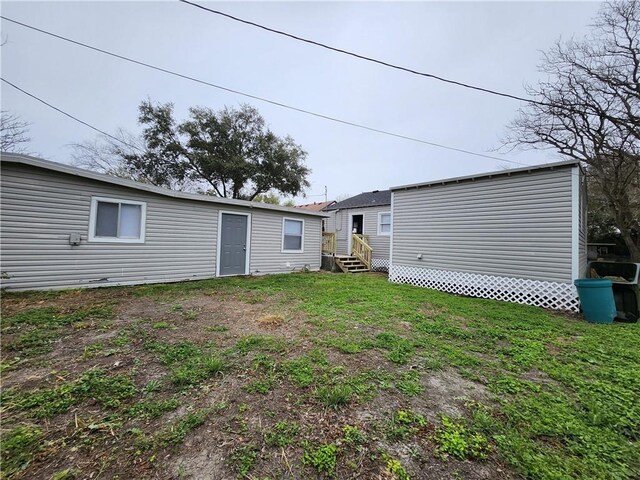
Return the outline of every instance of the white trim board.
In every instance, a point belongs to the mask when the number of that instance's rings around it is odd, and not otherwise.
[[[281,243],[281,253],[292,254],[300,254],[304,253],[305,224],[304,219],[298,218],[286,217],[282,218]],[[285,233],[284,226],[286,220],[300,222],[302,223],[301,249],[302,250],[284,250],[284,241]]]
[[[353,223],[353,216],[362,216],[362,231],[364,236],[364,230],[365,222],[365,215],[364,211],[359,213],[349,213],[348,221],[347,242],[347,255],[351,255],[352,251],[352,245]]]
[[[386,211],[384,212],[378,212],[377,229],[377,236],[391,236],[392,215],[390,211]],[[389,223],[390,227],[390,231],[388,232],[382,232],[380,226],[381,228],[381,219],[382,215],[389,215],[390,217],[390,221]]]
[[[577,166],[571,170],[575,170],[571,176],[571,263],[571,271],[572,281],[578,278],[580,274],[580,266],[579,264],[580,250],[580,171],[579,166]]]
[[[252,218],[251,213],[246,213],[234,211],[223,210],[219,210],[218,215],[218,220],[216,232],[217,239],[216,268],[216,277],[223,277],[243,275],[249,275],[250,269],[250,263],[251,255],[250,257],[251,243],[251,230]],[[222,218],[223,214],[237,215],[247,216],[246,250],[245,255],[245,274],[220,275],[220,260],[221,244],[222,222]]]
[[[89,222],[87,237],[87,242],[94,243],[116,243],[139,244],[145,243],[146,235],[146,216],[147,202],[124,199],[119,198],[96,196],[92,196],[90,205]],[[99,237],[95,236],[96,223],[97,219],[97,210],[98,202],[137,205],[141,207],[140,230],[140,237],[136,238],[118,237]]]

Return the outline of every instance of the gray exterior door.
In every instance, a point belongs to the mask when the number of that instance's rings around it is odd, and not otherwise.
[[[220,232],[221,237],[220,242],[220,262],[219,275],[242,275],[246,274],[247,226],[248,217],[244,215],[236,215],[223,213],[222,216]]]

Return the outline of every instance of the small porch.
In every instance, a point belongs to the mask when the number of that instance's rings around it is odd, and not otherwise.
[[[337,255],[337,236],[335,232],[323,232],[322,241],[322,255],[331,255],[335,261],[335,265],[342,271],[346,273],[357,273],[370,271],[372,267],[372,262],[373,248],[369,245],[367,236],[360,234],[352,234],[351,241],[350,255]]]

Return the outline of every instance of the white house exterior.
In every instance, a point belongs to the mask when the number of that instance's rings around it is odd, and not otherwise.
[[[470,296],[490,298],[551,308],[577,311],[579,304],[573,280],[584,276],[586,271],[586,185],[582,169],[576,161],[552,164],[396,187],[392,188],[392,228],[389,279],[394,282],[411,284]]]
[[[387,190],[363,193],[326,207],[325,212],[331,216],[325,222],[325,232],[336,233],[336,255],[351,255],[351,249],[352,233],[363,234],[372,249],[372,270],[387,270],[389,265],[389,251],[391,235],[391,192]]]
[[[321,221],[325,214],[265,204],[173,191],[23,155],[1,154],[0,232],[2,287],[13,290],[44,289],[135,284],[199,279],[231,275],[257,275],[319,269],[321,257]]]

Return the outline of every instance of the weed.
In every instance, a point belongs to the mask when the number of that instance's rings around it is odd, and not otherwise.
[[[244,355],[251,351],[257,350],[258,351],[263,351],[277,353],[281,353],[286,351],[287,346],[284,339],[267,336],[252,335],[238,341],[234,348],[234,350]]]
[[[436,452],[440,454],[447,454],[459,459],[485,459],[490,449],[487,439],[482,434],[470,432],[468,428],[460,421],[456,421],[446,416],[442,416],[442,426],[437,429],[434,435],[434,440],[438,446]]]
[[[337,462],[338,447],[334,443],[324,444],[314,447],[307,443],[303,444],[304,452],[302,460],[305,465],[311,465],[320,473],[325,473],[330,476],[334,475]]]
[[[176,445],[181,443],[190,431],[202,425],[206,420],[208,414],[208,410],[200,410],[186,415],[179,420],[173,425],[167,429],[160,432],[154,440],[157,445],[164,447],[171,445]]]
[[[270,391],[273,386],[273,381],[270,379],[263,380],[257,380],[250,383],[245,387],[246,391],[250,393],[257,393],[265,395]]]
[[[408,474],[406,470],[398,460],[391,457],[387,454],[384,454],[382,459],[386,461],[386,469],[393,479],[398,480],[410,480],[410,476]]]
[[[148,381],[146,385],[142,388],[142,392],[144,395],[148,395],[161,389],[162,384],[161,380],[153,379]]]
[[[396,388],[403,393],[408,396],[415,396],[421,394],[424,390],[424,388],[420,382],[420,375],[417,371],[411,370],[401,374],[398,379],[395,383]]]
[[[391,439],[403,439],[410,435],[414,435],[427,426],[427,423],[423,416],[415,413],[409,410],[399,410],[393,413],[387,432],[387,436]]]
[[[365,441],[365,435],[361,430],[354,426],[349,425],[345,425],[342,430],[343,436],[343,441],[348,445],[362,445]]]
[[[190,321],[196,320],[198,317],[198,313],[194,310],[189,310],[184,312],[183,316],[185,320]]]
[[[316,376],[313,366],[313,361],[308,357],[300,357],[300,358],[284,363],[283,367],[288,376],[288,379],[295,385],[299,387],[306,387],[314,383]]]
[[[180,401],[176,399],[166,399],[162,400],[153,400],[141,401],[125,409],[125,414],[130,417],[134,418],[151,419],[160,417],[166,412],[174,410],[180,406]]]
[[[534,392],[540,392],[540,386],[528,381],[521,380],[511,376],[505,375],[500,375],[489,383],[489,389],[495,393],[500,394],[517,394],[527,390]]]
[[[251,444],[235,449],[231,454],[230,458],[233,465],[235,465],[241,476],[246,477],[249,473],[255,462],[258,456],[258,449],[255,445]]]
[[[206,332],[207,331],[214,332],[225,332],[229,330],[228,327],[221,325],[214,325],[205,327]]]
[[[273,429],[265,433],[265,443],[270,446],[284,447],[291,444],[300,430],[300,427],[298,423],[294,422],[281,421],[276,423]]]
[[[42,433],[37,427],[30,425],[24,425],[15,428],[2,435],[2,440],[0,462],[1,467],[0,470],[8,477],[24,469],[29,463],[33,457],[40,449],[40,440]]]
[[[155,329],[167,329],[171,327],[171,326],[172,325],[165,321],[162,321],[154,323],[152,327]]]
[[[76,405],[87,399],[93,399],[104,407],[115,408],[119,407],[123,401],[132,397],[136,392],[136,388],[129,377],[123,374],[109,376],[103,369],[90,369],[75,381],[63,384],[56,387],[21,393],[16,400],[15,404],[18,408],[33,411],[32,415],[38,418],[43,417],[48,418],[68,410],[72,405]]]
[[[330,387],[321,387],[317,389],[316,394],[317,398],[326,406],[336,409],[347,404],[351,401],[354,392],[352,387],[348,385],[343,384]]]
[[[71,468],[66,468],[66,469],[59,471],[55,473],[51,476],[51,480],[73,480],[79,477],[82,474],[79,470]]]

